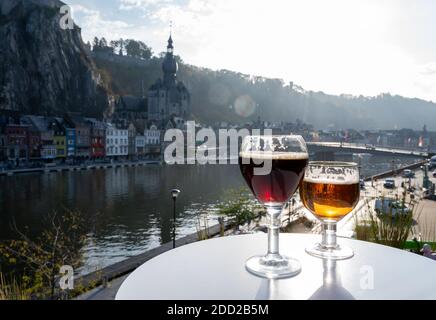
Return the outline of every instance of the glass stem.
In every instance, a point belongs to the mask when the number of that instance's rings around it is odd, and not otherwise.
[[[323,221],[322,228],[322,241],[321,245],[326,248],[331,249],[337,248],[337,238],[336,234],[337,226],[337,222],[335,221],[331,221],[325,220],[327,221]]]
[[[268,227],[268,251],[267,258],[276,258],[280,257],[279,252],[279,231],[281,223],[280,217],[282,210],[282,206],[267,206],[267,212],[269,216],[270,220]]]

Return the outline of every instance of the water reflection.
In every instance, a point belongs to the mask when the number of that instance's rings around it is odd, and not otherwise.
[[[171,240],[172,218],[172,204],[169,190],[176,187],[182,190],[178,203],[177,222],[178,236],[182,236],[196,231],[196,217],[200,213],[213,211],[227,189],[245,186],[236,165],[212,165],[210,166],[152,166],[132,168],[118,168],[103,170],[24,175],[8,177],[0,177],[0,239],[12,239],[16,237],[9,226],[14,219],[19,229],[23,229],[28,225],[30,237],[35,237],[42,232],[44,217],[55,211],[62,212],[65,208],[76,209],[94,218],[95,224],[91,229],[98,231],[89,235],[87,245],[84,249],[87,267],[91,270],[119,261]]]

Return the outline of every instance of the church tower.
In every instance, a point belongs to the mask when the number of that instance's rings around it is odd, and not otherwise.
[[[176,77],[178,69],[178,65],[176,60],[174,56],[174,50],[172,36],[170,35],[168,42],[167,51],[162,65],[162,69],[164,76],[164,84],[168,87],[170,87],[176,85]]]
[[[174,55],[174,47],[171,33],[168,41],[166,53],[162,63],[163,79],[158,79],[150,88],[147,95],[148,105],[148,119],[162,127],[170,120],[174,121],[177,120],[186,120],[189,114],[190,104],[190,93],[182,82],[177,80],[178,64]]]

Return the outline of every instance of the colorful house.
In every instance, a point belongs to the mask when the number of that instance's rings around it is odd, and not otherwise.
[[[66,134],[67,155],[68,158],[72,158],[75,157],[75,153],[76,137],[75,128],[73,127],[69,127],[69,125],[65,122],[64,121],[64,126]]]
[[[74,149],[76,158],[90,158],[91,154],[91,129],[89,124],[84,117],[73,113],[69,113],[65,119],[67,123],[70,127],[75,129],[75,144]]]
[[[39,140],[39,155],[41,160],[48,161],[56,160],[57,152],[56,146],[54,142],[54,129],[52,128],[50,119],[45,117],[39,116],[28,115],[28,116],[23,117],[23,121],[30,126],[30,135],[34,141],[28,145],[32,145],[36,155],[37,148],[35,142]]]
[[[6,142],[7,158],[13,161],[28,160],[29,156],[28,145],[28,141],[29,125],[23,124],[8,124],[5,128],[4,134],[6,137]]]
[[[53,138],[54,144],[56,148],[56,158],[61,160],[66,158],[67,154],[66,132],[63,122],[64,122],[62,118],[53,118],[49,119],[50,123],[49,124],[49,128],[54,131],[52,132],[54,133]]]
[[[105,157],[106,151],[105,153],[106,131],[106,127],[104,123],[93,118],[87,118],[86,120],[90,127],[90,136],[91,158],[96,159],[101,159]]]

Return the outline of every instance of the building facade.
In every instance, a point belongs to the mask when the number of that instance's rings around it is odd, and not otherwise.
[[[161,153],[161,132],[155,124],[151,124],[148,128],[144,130],[145,143],[146,149],[146,154],[150,155],[151,157],[155,157]]]
[[[91,157],[91,129],[89,123],[85,119],[85,118],[79,115],[75,114],[69,114],[67,117],[67,122],[69,126],[75,129],[75,144],[74,148],[75,152],[75,158],[88,159]]]
[[[115,100],[114,113],[112,119],[113,123],[121,124],[123,126],[128,126],[132,122],[139,120],[146,120],[148,116],[147,111],[147,101],[143,93],[143,97],[139,97],[130,95],[121,96]]]
[[[130,158],[134,157],[136,153],[136,145],[135,147],[136,140],[135,138],[137,134],[137,131],[135,125],[132,123],[130,123],[127,129],[128,131],[128,154]]]
[[[123,158],[128,156],[128,148],[129,144],[128,129],[118,129],[115,125],[108,123],[106,129],[106,156],[108,157]]]
[[[55,144],[54,137],[55,128],[52,126],[51,119],[40,116],[26,116],[25,121],[32,126],[30,130],[35,141],[39,140],[39,152],[40,160],[47,161],[51,161],[57,158],[57,149]]]
[[[144,135],[136,135],[135,140],[135,152],[139,159],[140,158],[144,158],[144,157],[146,154],[146,139]]]
[[[62,160],[66,159],[67,155],[67,154],[66,131],[61,118],[52,118],[51,117],[49,126],[53,131],[53,139],[56,150],[56,158]]]
[[[162,64],[163,79],[158,79],[150,88],[147,95],[148,107],[148,120],[163,124],[171,117],[180,117],[184,119],[188,117],[190,110],[190,95],[184,84],[177,79],[178,64],[173,54],[174,49],[171,35],[168,41],[167,52]]]
[[[21,124],[8,124],[5,128],[5,132],[7,147],[6,146],[8,160],[17,161],[28,160],[29,155],[28,148],[28,143],[29,125]]]
[[[75,132],[75,128],[70,127],[65,123],[64,123],[66,135],[67,155],[68,158],[72,158],[75,157],[76,136]]]
[[[90,145],[91,149],[90,151],[90,155],[92,159],[101,159],[105,157],[106,153],[106,145],[105,147],[106,139],[106,125],[102,122],[88,117],[87,121],[90,127]]]

